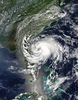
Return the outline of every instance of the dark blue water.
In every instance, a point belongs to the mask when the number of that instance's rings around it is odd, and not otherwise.
[[[0,98],[2,98],[2,100],[11,100],[17,95],[22,92],[24,92],[24,89],[23,84],[25,83],[25,79],[20,75],[22,74],[17,74],[19,73],[14,69],[18,69],[19,66],[20,68],[20,64],[17,59],[15,54],[11,53],[8,49],[4,48],[0,48]],[[10,69],[11,66],[14,66],[13,69]],[[15,70],[14,74],[12,71],[12,70]]]
[[[20,62],[19,62],[17,57],[15,53],[12,52],[8,49],[4,47],[0,47],[0,99],[5,100],[12,100],[14,97],[23,92],[25,92],[25,86],[24,88],[25,82],[26,81],[22,75],[18,73],[19,67],[21,67]],[[66,5],[65,8],[68,14],[66,17],[60,20],[56,23],[53,25],[52,25],[47,29],[45,29],[43,34],[50,35],[56,35],[56,37],[55,39],[64,46],[66,44],[68,47],[69,45],[70,51],[69,49],[70,53],[71,54],[73,50],[78,48],[78,30],[75,30],[74,27],[78,25],[78,2],[77,0],[73,0],[71,1],[71,5],[67,0],[65,0],[67,4],[68,3],[69,3],[67,7]],[[69,76],[70,78],[70,80],[69,81],[65,81],[64,85],[63,83],[61,87],[62,88],[67,92],[65,93],[63,92],[60,97],[57,94],[54,98],[53,96],[53,100],[78,100],[75,96],[76,95],[78,95],[78,77],[76,76],[75,76],[74,72],[72,72],[74,65],[76,65],[78,62],[77,63],[77,58],[70,58],[72,57],[68,58],[66,62],[59,63],[58,61],[58,63],[56,71],[59,75],[60,76]],[[64,41],[68,38],[66,37],[70,37],[70,39],[68,42]],[[46,65],[46,66],[51,63],[50,62],[49,60]],[[60,35],[63,38],[59,38]],[[74,40],[73,43],[72,45],[72,40]],[[72,1],[73,1],[75,2],[73,3]],[[61,33],[62,31],[63,33],[63,34]],[[48,70],[47,73],[48,75]],[[60,67],[61,66],[63,67]]]

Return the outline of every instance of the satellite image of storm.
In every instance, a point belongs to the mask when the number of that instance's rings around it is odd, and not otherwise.
[[[0,100],[78,100],[78,0],[0,0]]]

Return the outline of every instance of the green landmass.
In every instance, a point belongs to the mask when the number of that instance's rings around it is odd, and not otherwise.
[[[64,0],[32,0],[32,3],[28,1],[28,2],[25,0],[4,0],[0,1],[0,14],[5,14],[3,13],[7,12],[7,16],[10,16],[9,21],[9,23],[7,22],[7,24],[8,24],[12,23],[13,22],[14,24],[12,29],[10,32],[9,31],[7,36],[5,30],[3,35],[3,31],[0,35],[0,43],[5,44],[3,45],[7,47],[12,51],[16,51],[16,38],[15,40],[17,24],[19,24],[19,22],[23,20],[25,18],[27,17],[25,16],[30,16],[34,14],[36,14],[43,9],[46,9],[47,5],[52,4],[50,5],[55,5],[60,6],[61,2],[64,2]],[[6,18],[5,21],[8,21],[7,20]]]

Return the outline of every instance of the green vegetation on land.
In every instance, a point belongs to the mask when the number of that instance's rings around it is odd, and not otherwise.
[[[51,4],[52,5],[56,5],[60,6],[60,3],[64,1],[65,0],[37,0],[37,2],[34,1],[36,0],[32,0],[32,3],[27,4],[26,1],[27,0],[21,0],[23,1],[17,0],[1,0],[0,3],[0,14],[4,13],[2,12],[6,12],[9,14],[6,16],[11,16],[11,18],[9,20],[10,23],[7,24],[9,24],[13,22],[15,22],[14,25],[13,26],[13,30],[8,33],[10,35],[6,36],[7,35],[4,36],[1,32],[0,38],[0,42],[4,41],[2,42],[9,48],[11,49],[9,50],[15,51],[16,49],[16,42],[15,38],[16,32],[16,25],[15,24],[18,23],[21,21],[27,16],[31,15],[36,14],[43,9],[46,9],[47,5]],[[6,33],[7,32],[3,33],[6,34]],[[14,26],[15,25],[15,28]]]

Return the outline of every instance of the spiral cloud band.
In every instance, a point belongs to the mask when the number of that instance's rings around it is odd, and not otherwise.
[[[27,46],[27,42],[26,35],[23,39],[23,40],[22,44],[23,42],[22,46],[23,45],[22,49],[24,56],[25,58],[26,56],[26,59],[30,65],[33,64],[31,67],[37,67],[41,65],[42,64],[46,63],[46,61],[50,58],[48,57],[52,57],[52,58],[56,60],[54,61],[62,60],[62,56],[63,50],[62,46],[52,38],[48,36],[49,37],[45,37],[40,40],[37,41],[32,43],[28,48]],[[28,50],[29,48],[30,52],[29,54]]]

